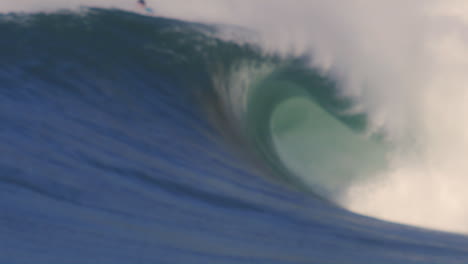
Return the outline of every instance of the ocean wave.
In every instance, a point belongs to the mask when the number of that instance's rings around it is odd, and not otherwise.
[[[465,237],[388,223],[355,214],[341,208],[341,196],[353,182],[371,177],[388,166],[389,146],[383,135],[370,135],[365,115],[349,111],[354,103],[341,94],[334,78],[310,66],[308,57],[272,54],[253,44],[236,42],[216,37],[220,27],[161,18],[145,17],[119,10],[87,9],[78,13],[66,11],[51,13],[1,15],[0,20],[1,43],[0,56],[0,195],[0,232],[2,236],[0,262],[17,263],[165,262],[204,263],[360,263],[367,262],[390,263],[463,262],[467,255]]]

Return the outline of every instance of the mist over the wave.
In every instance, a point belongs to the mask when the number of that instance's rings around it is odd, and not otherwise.
[[[468,123],[465,119],[468,109],[468,76],[465,72],[468,67],[468,5],[462,1],[445,1],[439,0],[423,1],[327,0],[298,0],[294,1],[274,0],[239,1],[219,0],[196,0],[188,2],[181,0],[147,0],[158,15],[203,22],[233,24],[252,29],[260,33],[261,43],[266,49],[277,52],[312,55],[311,65],[321,69],[338,80],[343,95],[352,98],[357,105],[352,111],[362,111],[368,115],[372,125],[371,130],[384,131],[395,150],[389,157],[391,169],[366,182],[356,182],[342,198],[343,205],[357,212],[393,221],[452,231],[468,232],[468,195],[463,189],[468,183]],[[83,6],[114,7],[137,11],[134,1],[123,0],[43,1],[18,0],[0,3],[2,12],[50,10]]]

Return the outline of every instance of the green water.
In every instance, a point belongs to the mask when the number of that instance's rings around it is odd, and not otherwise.
[[[309,188],[314,192],[329,198],[335,197],[354,182],[374,176],[387,167],[387,154],[389,149],[383,141],[377,137],[366,135],[366,124],[364,116],[344,114],[346,109],[353,103],[336,96],[336,90],[332,83],[310,69],[287,67],[253,84],[249,96],[249,105],[247,113],[248,132],[262,154],[272,166],[294,183]]]

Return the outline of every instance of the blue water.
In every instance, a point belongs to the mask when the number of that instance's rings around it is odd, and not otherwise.
[[[464,263],[468,263],[468,240],[465,236],[438,232],[384,222],[351,213],[337,206],[323,194],[335,191],[320,180],[317,188],[304,188],[303,181],[281,162],[281,155],[271,153],[272,138],[259,118],[264,118],[277,102],[290,97],[289,93],[269,97],[261,102],[251,99],[245,122],[238,122],[223,97],[225,90],[215,86],[213,72],[227,72],[243,61],[281,65],[282,80],[289,78],[289,82],[314,84],[314,90],[309,94],[324,111],[355,131],[360,124],[359,117],[347,120],[333,112],[346,103],[335,101],[327,90],[331,84],[312,72],[295,75],[300,63],[262,55],[257,47],[226,42],[209,36],[216,29],[209,26],[159,18],[149,18],[114,10],[91,9],[86,15],[61,12],[53,14],[5,15],[0,17],[0,210],[0,263]]]

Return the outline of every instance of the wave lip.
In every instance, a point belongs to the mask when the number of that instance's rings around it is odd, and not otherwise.
[[[301,60],[288,60],[271,65],[266,73],[260,66],[256,69],[245,66],[235,72],[243,71],[256,72],[256,76],[248,78],[248,89],[243,90],[246,95],[245,106],[243,110],[243,122],[247,136],[260,154],[284,181],[291,183],[298,188],[311,191],[331,201],[338,202],[341,194],[353,183],[366,177],[370,177],[387,166],[386,156],[389,149],[382,140],[365,135],[366,121],[364,115],[350,114],[346,111],[352,106],[351,102],[339,96],[334,82],[310,67]]]

